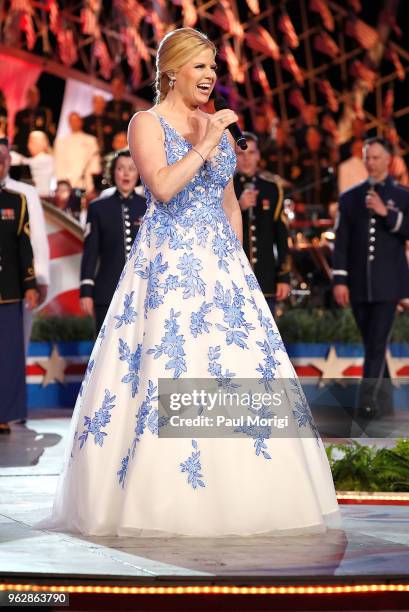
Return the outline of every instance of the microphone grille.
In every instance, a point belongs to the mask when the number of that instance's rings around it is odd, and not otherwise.
[[[217,112],[218,111],[224,109],[229,108],[228,101],[227,103],[226,99],[221,96],[217,96],[214,101],[214,105]]]

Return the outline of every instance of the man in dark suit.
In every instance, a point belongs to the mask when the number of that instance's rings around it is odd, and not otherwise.
[[[127,130],[129,123],[134,111],[133,106],[131,103],[123,99],[126,91],[126,84],[123,75],[119,74],[112,79],[111,85],[113,98],[107,103],[106,110],[106,116],[113,126],[114,134]]]
[[[112,150],[112,141],[114,134],[114,128],[113,121],[108,118],[106,111],[106,102],[103,96],[99,95],[95,95],[93,98],[93,112],[85,117],[84,116],[83,125],[84,132],[92,135],[96,137],[101,155],[105,156],[107,154]]]
[[[37,305],[38,299],[33,261],[33,253],[30,240],[29,220],[25,196],[4,188],[4,182],[8,167],[8,150],[3,145],[0,149],[0,399],[0,434],[10,433],[9,421],[26,419],[25,353],[22,302],[25,301],[26,307],[32,309]]]
[[[341,307],[350,304],[364,343],[364,380],[361,390],[358,409],[361,416],[370,416],[376,414],[381,406],[378,398],[383,379],[390,377],[385,360],[386,347],[392,327],[398,302],[409,295],[409,270],[405,252],[405,242],[409,237],[409,190],[395,183],[388,172],[391,156],[390,144],[382,138],[372,138],[364,142],[364,161],[370,178],[340,195],[339,201],[339,214],[336,227],[336,237],[333,261],[334,298]]]
[[[258,281],[272,312],[276,301],[284,300],[288,297],[290,290],[290,275],[291,263],[288,244],[288,235],[283,208],[283,187],[281,178],[268,172],[259,172],[258,167],[260,156],[256,135],[245,131],[248,148],[244,151],[237,148],[237,171],[234,177],[234,186],[236,195],[242,211],[243,221],[243,247],[248,257]]]
[[[146,200],[135,192],[135,188],[139,175],[128,150],[122,150],[116,154],[112,162],[111,179],[116,188],[112,194],[98,199],[90,203],[85,233],[84,249],[81,266],[81,275],[80,292],[82,309],[88,314],[94,315],[96,320],[96,330],[98,335],[101,328],[127,257],[140,226],[141,220],[146,211]]]
[[[55,133],[55,127],[53,124],[52,113],[50,109],[46,107],[40,106],[40,93],[38,87],[34,86],[28,90],[27,97],[27,107],[18,112],[15,117],[15,122],[14,145],[19,153],[25,156],[29,156],[29,151],[27,147],[29,134],[33,131],[39,130],[45,132],[51,141]]]

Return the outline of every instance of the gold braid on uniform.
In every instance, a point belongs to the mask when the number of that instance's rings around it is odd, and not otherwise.
[[[21,198],[21,208],[20,217],[17,234],[20,235],[22,230],[24,229],[23,227],[23,223],[26,211],[27,206],[26,201],[26,197],[22,194],[18,194]]]

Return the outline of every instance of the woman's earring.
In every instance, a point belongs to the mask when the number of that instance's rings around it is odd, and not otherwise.
[[[173,89],[174,85],[175,79],[169,79],[169,88],[172,89]]]

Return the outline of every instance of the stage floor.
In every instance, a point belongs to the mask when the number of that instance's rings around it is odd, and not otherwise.
[[[56,412],[35,412],[26,425],[14,425],[12,435],[0,437],[0,577],[38,577],[57,576],[81,579],[115,579],[154,584],[170,576],[198,581],[216,577],[235,577],[236,581],[244,578],[279,577],[287,580],[327,577],[351,579],[387,576],[394,580],[409,575],[409,506],[379,505],[342,505],[343,529],[312,536],[199,539],[183,538],[117,538],[77,537],[32,529],[32,525],[48,513],[62,461],[64,442],[69,422],[69,411],[60,410]]]

